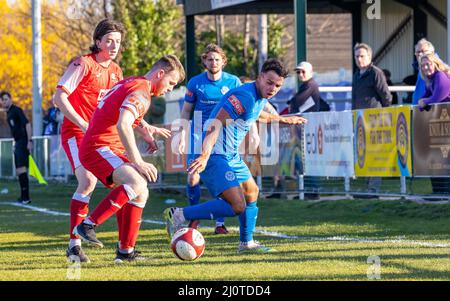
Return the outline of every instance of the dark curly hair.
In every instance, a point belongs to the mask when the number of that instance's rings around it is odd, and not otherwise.
[[[279,76],[285,78],[287,77],[289,73],[288,71],[282,63],[278,59],[272,58],[268,58],[264,63],[261,69],[261,73],[266,73],[269,71],[273,71]]]
[[[111,19],[104,19],[98,23],[94,31],[93,36],[93,44],[90,48],[91,51],[95,54],[100,53],[101,49],[97,47],[96,42],[97,41],[102,39],[104,35],[105,35],[112,32],[118,32],[121,34],[121,38],[122,42],[125,38],[126,32],[124,27],[122,23],[116,21]],[[121,43],[120,51],[124,50],[123,49],[122,45],[123,43]]]

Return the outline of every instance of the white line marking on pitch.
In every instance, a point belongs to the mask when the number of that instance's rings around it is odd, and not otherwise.
[[[393,239],[379,239],[359,238],[355,238],[343,236],[323,237],[310,237],[292,236],[272,231],[262,230],[255,230],[255,232],[266,236],[281,238],[314,242],[319,241],[355,242],[368,243],[388,243],[404,245],[411,245],[435,248],[450,248],[450,244],[425,242],[405,240],[401,238]],[[70,213],[56,211],[30,205],[27,205],[15,202],[0,202],[0,205],[10,205],[24,208],[50,215],[59,216],[70,216]],[[165,222],[156,220],[143,219],[142,222],[152,224],[165,225]],[[239,231],[239,228],[235,227],[230,227],[230,230]],[[201,227],[207,229],[212,229],[212,227]]]

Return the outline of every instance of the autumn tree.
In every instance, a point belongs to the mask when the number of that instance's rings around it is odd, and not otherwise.
[[[43,1],[41,10],[42,42],[43,94],[42,105],[45,111],[51,104],[51,99],[59,79],[73,57],[87,53],[92,42],[91,38],[94,27],[100,20],[108,16],[108,8],[105,1],[91,0],[83,1]],[[11,92],[15,103],[24,108],[30,118],[32,103],[32,52],[31,3],[25,0],[17,0],[9,3],[5,0],[0,0],[0,26],[1,30],[0,43],[0,90],[7,90]],[[75,3],[83,3],[75,10],[69,8]]]

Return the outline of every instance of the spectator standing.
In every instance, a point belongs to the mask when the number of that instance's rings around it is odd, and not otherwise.
[[[412,104],[417,105],[419,100],[424,96],[426,89],[426,85],[424,80],[420,74],[420,67],[419,65],[420,59],[423,55],[430,54],[435,54],[435,49],[432,43],[424,38],[417,42],[415,49],[415,56],[416,60],[413,64],[414,69],[419,73],[419,76],[417,76],[416,86],[413,95]]]
[[[435,103],[450,102],[450,67],[443,62],[434,54],[427,54],[420,57],[421,76],[425,83],[425,92],[422,98],[419,99],[418,104],[420,109],[423,110],[428,105]]]
[[[49,108],[46,116],[44,117],[43,122],[43,135],[56,135],[60,134],[60,124],[61,116],[63,116],[60,110],[56,107],[52,107],[50,108]]]
[[[298,113],[303,105],[310,99],[314,100],[314,105],[304,111],[305,112],[310,112],[329,111],[329,105],[323,100],[321,98],[319,90],[319,86],[313,77],[313,66],[308,62],[301,62],[295,69],[299,80],[301,83],[299,90],[296,94],[290,101],[290,113]],[[320,186],[319,177],[310,176],[312,177],[305,177],[306,186],[310,186],[312,193],[305,193],[305,198],[311,200],[316,200],[320,198],[318,191]],[[303,170],[303,165],[300,169]]]
[[[303,112],[316,112],[320,111],[320,96],[319,87],[317,83],[313,78],[313,69],[312,65],[308,62],[301,62],[295,69],[295,71],[301,84],[298,91],[295,95],[290,101],[290,107],[289,114],[298,113],[300,108],[305,104],[310,97],[311,97],[314,102],[314,105]]]
[[[419,76],[424,85],[424,89],[422,94],[422,86],[416,86],[415,95],[417,98],[420,94],[420,98],[417,101],[420,111],[428,108],[430,104],[436,103],[449,102],[450,100],[450,69],[438,56],[434,51],[428,51],[425,47],[425,51],[417,51],[420,70]],[[433,194],[450,194],[450,179],[445,177],[432,177],[430,180],[431,182]],[[429,49],[434,49],[431,43],[425,40],[422,44]],[[431,198],[428,200],[437,200]]]
[[[387,107],[391,105],[392,97],[391,93],[389,91],[387,82],[382,70],[374,65],[372,62],[372,50],[369,45],[362,43],[357,43],[354,48],[354,54],[355,60],[358,70],[354,73],[352,85],[352,109],[356,110],[361,109]],[[367,179],[367,188],[371,195],[358,195],[359,198],[378,198],[377,193],[379,192],[381,185],[381,177],[371,177]]]

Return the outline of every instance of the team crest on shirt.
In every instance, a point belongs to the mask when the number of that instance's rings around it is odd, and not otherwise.
[[[228,97],[228,100],[232,105],[236,113],[239,115],[245,112],[244,108],[241,102],[235,95],[232,95]]]
[[[98,72],[96,76],[98,80],[101,76],[102,74],[102,72],[99,72],[99,74]]]
[[[112,72],[111,77],[112,82],[117,83],[118,79],[117,81],[117,77],[115,73],[113,73]]]
[[[225,94],[230,90],[227,86],[223,86],[221,89],[221,93],[224,95]]]
[[[228,181],[232,181],[236,179],[235,173],[232,171],[228,171],[225,173],[225,177]]]

